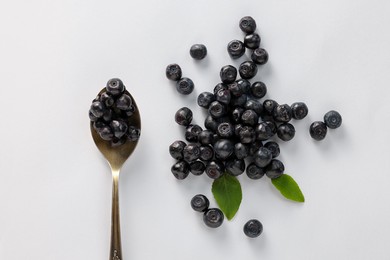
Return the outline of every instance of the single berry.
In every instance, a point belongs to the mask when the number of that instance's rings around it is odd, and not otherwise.
[[[114,135],[113,131],[109,126],[105,126],[101,128],[100,128],[98,132],[98,133],[103,140],[110,141],[113,139]]]
[[[254,128],[250,126],[242,126],[238,134],[238,136],[240,140],[241,143],[245,144],[249,144],[253,143],[256,139],[256,134]]]
[[[214,118],[220,118],[225,115],[226,115],[227,111],[227,110],[226,106],[218,101],[215,101],[211,103],[208,110],[210,115]]]
[[[224,171],[224,166],[221,162],[217,161],[211,161],[207,164],[206,168],[205,173],[206,171],[206,175],[213,179],[217,179],[221,176],[223,175]]]
[[[231,119],[234,123],[238,123],[241,121],[241,117],[242,113],[246,110],[245,109],[240,107],[236,107],[231,113]]]
[[[272,121],[267,120],[263,121],[263,123],[268,125],[270,128],[273,134],[273,135],[277,133],[277,124],[273,121]]]
[[[115,106],[119,109],[122,110],[128,110],[132,104],[133,103],[131,98],[130,96],[126,94],[122,94],[115,102]]]
[[[109,122],[112,120],[113,112],[111,109],[106,109],[104,112],[102,117],[104,121]]]
[[[90,121],[95,122],[96,120],[97,122],[99,118],[95,116],[94,115],[90,110],[89,112],[89,117]]]
[[[263,230],[263,226],[260,221],[259,221],[255,219],[251,219],[244,225],[243,230],[246,236],[253,238],[257,237],[261,234]]]
[[[106,85],[106,90],[110,95],[114,96],[118,96],[124,92],[125,91],[125,87],[123,83],[120,79],[116,78],[113,78],[108,81]]]
[[[222,82],[227,84],[232,83],[236,80],[237,74],[237,70],[234,66],[230,65],[225,65],[227,66],[222,67],[220,71],[220,77]]]
[[[140,137],[140,133],[141,135],[140,129],[130,125],[128,128],[127,134],[126,134],[129,141],[137,141]]]
[[[239,67],[239,73],[241,77],[241,78],[246,79],[250,79],[254,77],[257,73],[257,65],[252,61],[244,61],[246,62],[241,63]]]
[[[214,152],[212,148],[209,146],[201,146],[200,149],[200,156],[199,160],[200,159],[203,161],[208,161],[212,160],[214,156]]]
[[[246,79],[238,79],[236,82],[238,86],[238,88],[242,93],[239,95],[244,94],[250,94],[251,87],[251,83]]]
[[[257,140],[263,141],[267,140],[273,136],[274,134],[271,127],[270,126],[267,122],[261,122],[255,127],[256,137]]]
[[[234,147],[234,153],[237,159],[245,159],[249,154],[249,149],[247,144],[240,143],[236,143]]]
[[[198,141],[198,137],[201,132],[202,132],[202,128],[198,125],[194,124],[196,125],[190,125],[186,127],[185,135],[185,139],[189,142],[196,142]]]
[[[170,80],[176,81],[180,80],[182,76],[182,72],[181,67],[177,64],[169,64],[166,69],[166,77]]]
[[[228,105],[230,103],[231,97],[231,92],[227,89],[221,89],[215,94],[216,100],[223,104]]]
[[[104,112],[106,109],[103,103],[99,101],[96,101],[91,104],[89,112],[94,116],[94,117],[99,118],[103,116]]]
[[[241,116],[241,122],[246,125],[253,126],[257,124],[258,122],[258,116],[256,112],[254,110],[248,109],[243,112]]]
[[[221,83],[219,83],[214,87],[213,92],[215,96],[219,90],[224,90],[228,89],[228,88],[227,84]]]
[[[217,133],[220,137],[224,138],[228,138],[233,136],[234,134],[234,127],[231,123],[227,122],[222,122],[224,123],[219,124],[217,128]]]
[[[249,110],[253,110],[257,115],[261,115],[263,111],[263,104],[260,102],[254,99],[248,99],[246,103],[245,104],[245,109]]]
[[[194,84],[192,80],[188,78],[184,77],[177,81],[176,86],[177,91],[181,94],[186,95],[187,95],[193,92],[194,88]]]
[[[187,145],[183,148],[183,156],[184,160],[188,162],[192,162],[196,160],[200,157],[200,146],[197,144],[191,143]]]
[[[192,112],[189,108],[185,107],[181,107],[175,114],[175,122],[180,125],[184,126],[188,126],[191,122],[193,117],[193,113]]]
[[[324,115],[324,121],[327,127],[331,129],[335,129],[339,127],[342,123],[342,118],[340,114],[336,111],[332,110],[328,112]]]
[[[199,194],[197,195],[195,195],[191,200],[191,205],[192,209],[198,212],[204,212],[208,209],[209,205],[209,201],[207,197],[205,195]]]
[[[198,135],[198,141],[203,145],[208,145],[213,143],[213,132],[209,130],[202,130]]]
[[[265,49],[261,48],[257,48],[252,52],[251,57],[252,61],[259,65],[263,65],[267,63],[269,58],[268,53]]]
[[[253,180],[259,179],[263,177],[265,173],[264,169],[259,167],[254,163],[252,163],[248,165],[246,171],[247,176],[251,179],[255,179]]]
[[[99,100],[104,103],[106,107],[111,107],[114,103],[115,102],[113,98],[109,93],[105,92],[104,92],[100,95],[100,99]]]
[[[180,160],[184,158],[183,156],[183,152],[184,148],[186,145],[186,143],[182,141],[179,140],[175,141],[169,146],[169,152],[173,159]]]
[[[125,135],[126,131],[127,133],[128,128],[127,124],[123,121],[121,120],[112,120],[110,124],[110,126],[115,137],[119,139],[120,138]]]
[[[204,92],[200,93],[197,99],[197,103],[199,106],[207,109],[212,102],[216,100],[214,94],[209,92]]]
[[[209,227],[214,228],[216,228],[222,225],[224,218],[222,211],[216,208],[211,208],[204,212],[203,219],[204,223]]]
[[[255,141],[249,145],[249,155],[253,157],[258,150],[259,148],[263,146],[263,143],[260,141]]]
[[[305,103],[301,102],[296,102],[291,105],[292,112],[292,116],[293,118],[298,120],[302,119],[306,117],[308,113],[308,108]]]
[[[205,119],[204,125],[206,129],[207,129],[214,132],[216,131],[219,124],[220,124],[220,120],[213,117],[214,116],[208,115]]]
[[[265,147],[260,147],[256,153],[254,155],[254,162],[258,167],[262,168],[266,166],[271,162],[272,158],[272,154],[270,150]]]
[[[286,141],[290,141],[295,135],[295,129],[293,125],[289,123],[284,123],[280,125],[279,125],[277,129],[277,135],[281,140]]]
[[[260,35],[256,33],[251,33],[253,34],[247,34],[244,38],[244,46],[249,49],[255,49],[259,48],[261,40]]]
[[[327,127],[325,123],[320,121],[315,121],[310,125],[309,132],[312,138],[318,141],[323,140],[325,137],[327,133]]]
[[[232,41],[228,43],[227,48],[228,54],[229,54],[231,58],[236,59],[240,58],[245,52],[245,47],[243,42],[238,40],[232,40]]]
[[[263,82],[257,81],[252,84],[250,89],[253,96],[257,98],[262,98],[266,95],[267,91],[267,87],[266,86]]]
[[[267,177],[271,178],[271,179],[279,177],[284,173],[284,166],[282,162],[276,159],[272,159],[271,161],[266,168],[266,173]]]
[[[292,110],[290,106],[286,104],[282,104],[275,107],[275,108],[273,111],[273,116],[276,121],[281,122],[288,122],[291,120],[292,116]]]
[[[202,175],[206,168],[205,164],[203,162],[199,161],[194,161],[189,164],[190,170],[191,173],[196,176]]]
[[[263,105],[264,112],[265,112],[270,115],[272,115],[274,110],[278,105],[278,104],[275,100],[267,99],[268,100],[264,100]]]
[[[205,45],[201,44],[193,44],[190,49],[190,53],[191,57],[197,60],[201,60],[206,57],[207,53],[207,49]]]
[[[239,26],[242,31],[246,33],[253,33],[256,29],[256,23],[254,19],[250,16],[246,16],[240,19]]]
[[[183,161],[178,161],[171,167],[171,171],[172,173],[177,179],[182,180],[186,178],[189,174],[189,166],[187,162]]]
[[[231,140],[225,139],[219,139],[214,145],[214,152],[217,157],[222,160],[224,160],[231,156],[233,154],[234,150],[234,145]]]
[[[244,159],[231,159],[233,160],[228,160],[225,164],[226,171],[230,174],[234,176],[238,176],[242,174],[245,170],[245,163]]]
[[[265,147],[271,151],[272,157],[273,158],[275,158],[279,156],[280,152],[280,148],[278,144],[278,143],[271,141],[270,141],[266,143],[265,142],[264,147]]]

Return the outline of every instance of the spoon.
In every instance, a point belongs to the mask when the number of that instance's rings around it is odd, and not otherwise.
[[[125,162],[130,156],[136,148],[138,141],[131,141],[127,140],[124,144],[117,146],[112,146],[109,141],[104,141],[93,128],[93,124],[92,121],[90,126],[92,137],[97,147],[109,163],[112,173],[113,184],[112,197],[112,208],[111,231],[110,254],[110,260],[122,260],[121,238],[120,229],[119,197],[118,186],[120,170]],[[132,125],[141,130],[141,124],[140,115],[134,99],[128,91],[124,92],[131,97],[135,110],[133,115],[129,117],[128,122]],[[99,94],[105,91],[104,87]]]

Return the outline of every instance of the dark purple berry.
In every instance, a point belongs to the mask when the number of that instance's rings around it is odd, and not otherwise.
[[[212,160],[214,156],[214,152],[212,148],[209,146],[201,146],[200,149],[200,159],[203,161],[208,161]]]
[[[176,88],[179,93],[183,95],[187,95],[193,92],[194,88],[194,84],[192,80],[188,78],[184,77],[179,80],[178,80],[176,84]]]
[[[236,59],[240,58],[245,52],[245,47],[243,42],[238,40],[232,40],[232,41],[228,43],[227,48],[228,54],[229,54],[231,58]]]
[[[263,111],[263,104],[260,102],[256,100],[252,99],[248,99],[246,103],[245,104],[245,109],[249,110],[253,110],[257,115],[261,115],[261,114]]]
[[[198,137],[201,132],[202,132],[202,128],[198,125],[190,125],[186,127],[185,135],[185,139],[189,142],[196,142],[198,141]]]
[[[127,135],[128,140],[131,141],[137,141],[140,137],[140,129],[130,125],[128,128]]]
[[[242,126],[242,127],[239,132],[238,135],[239,138],[241,143],[245,144],[249,144],[254,142],[256,139],[256,134],[254,128],[250,126]]]
[[[200,146],[197,144],[191,143],[187,145],[186,145],[183,150],[183,156],[184,160],[188,162],[192,162],[196,160],[200,157]]]
[[[222,122],[224,123],[219,124],[217,128],[217,134],[222,138],[228,138],[233,136],[234,134],[234,127],[231,123],[227,122]]]
[[[191,205],[192,209],[198,212],[204,212],[208,209],[209,205],[209,201],[207,197],[201,194],[197,194],[199,195],[195,195],[191,200]]]
[[[231,156],[233,154],[234,150],[234,145],[231,140],[225,139],[219,139],[214,145],[214,152],[217,157],[222,160],[224,160]]]
[[[218,91],[215,96],[217,101],[218,101],[223,104],[228,105],[230,103],[231,97],[231,92],[229,90],[225,89],[222,89]]]
[[[203,220],[206,225],[211,228],[216,228],[222,225],[224,218],[222,211],[216,208],[211,208],[206,211],[205,211],[203,216]]]
[[[226,84],[222,83],[219,83],[214,87],[213,92],[215,96],[219,90],[224,90],[228,89],[228,86]]]
[[[103,103],[99,101],[96,101],[91,104],[89,112],[93,114],[94,117],[99,118],[103,116],[104,112],[106,109]]]
[[[228,160],[225,165],[226,171],[230,174],[234,176],[238,176],[242,174],[245,170],[245,161],[242,159],[230,159],[232,160]]]
[[[193,117],[193,113],[192,112],[189,108],[185,107],[181,107],[175,114],[175,122],[180,125],[184,126],[188,126],[191,122]]]
[[[259,167],[254,163],[252,163],[248,165],[246,171],[247,176],[251,179],[255,179],[253,180],[259,179],[263,177],[265,173],[264,169]]]
[[[213,132],[209,130],[204,130],[198,134],[198,141],[203,145],[208,145],[213,143],[214,135],[213,137]]]
[[[220,118],[227,114],[227,110],[226,106],[218,101],[215,101],[211,103],[208,110],[210,115],[214,118]]]
[[[221,176],[223,175],[224,171],[224,166],[221,162],[217,161],[211,161],[207,164],[205,172],[208,176],[213,179],[217,179]]]
[[[253,110],[249,109],[244,111],[241,116],[241,121],[243,124],[253,126],[257,124],[258,122],[258,117],[257,113]]]
[[[269,58],[268,53],[265,49],[261,48],[257,48],[252,52],[251,57],[252,61],[259,65],[263,65],[267,63]]]
[[[226,84],[232,83],[236,80],[237,74],[237,70],[234,66],[230,65],[225,65],[227,66],[222,67],[220,71],[220,77],[222,82]]]
[[[186,143],[180,140],[176,140],[178,141],[174,141],[169,147],[169,152],[172,157],[173,158],[179,160],[183,159],[183,152],[184,148],[186,145]]]
[[[114,135],[113,130],[108,126],[104,126],[98,130],[98,133],[103,140],[110,141],[113,139]]]
[[[240,19],[239,26],[241,30],[245,33],[249,34],[254,32],[256,29],[256,23],[254,19],[250,16],[246,16]]]
[[[268,165],[266,168],[266,173],[267,177],[271,178],[271,179],[279,177],[284,173],[284,166],[282,162],[276,159],[273,159]]]
[[[126,94],[122,94],[115,102],[116,107],[121,110],[128,110],[132,104],[132,100],[130,96]]]
[[[251,220],[250,220],[244,225],[243,230],[246,236],[253,238],[257,237],[261,234],[263,230],[263,226],[260,221],[256,220],[257,219],[253,219]]]
[[[244,38],[244,46],[249,49],[255,49],[259,48],[261,40],[260,35],[256,33],[251,33],[253,34],[247,34]]]
[[[274,110],[278,105],[278,103],[274,100],[268,99],[263,102],[263,106],[264,112],[270,115],[272,115]]]
[[[315,121],[310,125],[309,132],[312,138],[318,141],[323,140],[325,137],[327,133],[327,127],[325,123],[320,121]]]
[[[205,45],[201,44],[195,44],[191,46],[190,51],[190,56],[195,59],[197,60],[201,60],[206,57],[207,53],[207,49]]]
[[[213,94],[209,92],[203,92],[198,96],[197,100],[197,103],[199,106],[207,109],[212,102],[216,100],[214,94]]]
[[[292,112],[292,116],[293,118],[298,120],[302,119],[306,117],[308,113],[308,108],[305,103],[301,102],[296,102],[291,105]]]
[[[282,104],[275,107],[275,108],[273,111],[273,116],[276,121],[281,122],[288,122],[291,120],[292,116],[292,110],[290,106],[286,104]]]
[[[254,162],[257,166],[262,168],[266,166],[271,162],[272,158],[272,154],[270,150],[265,147],[260,147],[256,153],[254,155]]]
[[[272,131],[271,127],[265,122],[261,122],[255,127],[256,137],[257,140],[263,141],[267,140],[273,136],[274,134]]]
[[[255,141],[250,144],[249,145],[249,155],[253,157],[258,150],[259,148],[263,146],[263,143],[260,141]]]
[[[236,82],[238,86],[238,88],[242,93],[243,94],[250,94],[251,86],[251,84],[248,80],[244,79],[238,79]]]
[[[242,113],[246,110],[242,109],[244,108],[238,107],[234,109],[231,113],[231,120],[235,123],[239,123],[241,121],[241,117]]]
[[[182,76],[182,72],[181,67],[177,64],[169,64],[166,69],[166,77],[170,80],[176,81],[180,80]]]
[[[90,110],[89,112],[89,117],[90,121],[94,122],[98,120],[99,118],[94,115]]]
[[[114,103],[115,102],[112,96],[106,92],[103,92],[100,96],[100,101],[104,103],[106,107],[111,107]]]
[[[342,118],[340,114],[336,111],[332,110],[328,112],[324,115],[324,121],[327,127],[331,129],[335,129],[341,126],[342,122]]]
[[[239,73],[241,77],[241,78],[246,79],[250,79],[254,77],[257,73],[257,65],[252,61],[246,61],[242,63],[241,64],[239,67]]]
[[[267,87],[266,86],[263,82],[257,81],[258,82],[254,82],[251,86],[251,93],[254,97],[258,98],[262,98],[266,95],[267,91]]]
[[[127,124],[123,121],[119,120],[112,120],[110,124],[110,126],[112,130],[115,137],[119,139],[120,138],[124,135],[125,135],[128,129],[128,128]]]
[[[186,178],[189,174],[189,166],[187,162],[183,161],[178,161],[171,167],[171,171],[172,173],[177,179],[182,180]]]
[[[290,141],[295,135],[295,129],[293,125],[289,123],[284,123],[280,125],[279,125],[277,129],[277,135],[281,140],[286,141]]]
[[[192,174],[197,176],[202,175],[206,168],[205,164],[203,162],[199,161],[194,161],[189,164],[190,168],[190,171]]]
[[[113,96],[118,96],[124,92],[125,91],[125,87],[123,83],[120,79],[116,78],[113,78],[108,81],[106,85],[106,90],[108,93],[109,94]]]
[[[271,151],[272,157],[273,158],[278,157],[280,153],[280,149],[279,145],[276,142],[270,141],[266,143],[265,142],[264,147],[265,147]]]
[[[240,143],[236,143],[234,147],[234,153],[237,159],[245,159],[249,154],[249,149],[247,144]]]
[[[234,107],[234,106],[239,107],[244,107],[245,104],[247,100],[247,95],[245,94],[240,95],[242,96],[236,97],[232,97],[230,104],[230,105]]]

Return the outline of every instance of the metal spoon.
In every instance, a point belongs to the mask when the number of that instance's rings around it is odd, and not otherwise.
[[[90,127],[93,139],[97,147],[109,163],[112,173],[113,182],[112,201],[112,221],[111,225],[110,260],[122,260],[121,238],[120,229],[119,197],[118,189],[118,185],[120,170],[125,162],[136,148],[138,141],[127,141],[123,144],[118,146],[111,146],[110,142],[102,139],[93,127],[92,121]],[[130,124],[141,130],[141,124],[140,115],[134,99],[129,92],[125,92],[132,98],[135,111],[133,115],[128,120]],[[105,91],[104,87],[99,94]]]

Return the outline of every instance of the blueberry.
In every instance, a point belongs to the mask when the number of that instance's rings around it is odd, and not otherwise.
[[[113,98],[109,93],[105,92],[104,92],[100,95],[100,99],[99,100],[107,107],[111,107],[114,103],[115,102]]]
[[[209,205],[209,201],[207,197],[205,195],[199,194],[197,195],[195,195],[191,200],[191,205],[192,209],[198,212],[204,212],[208,209]]]
[[[122,111],[126,117],[129,117],[133,115],[136,109],[134,105],[132,105],[126,110]]]
[[[324,121],[327,127],[331,129],[335,129],[339,127],[342,123],[342,118],[340,114],[336,111],[332,110],[328,112],[324,115]]]
[[[258,115],[260,115],[263,111],[263,104],[260,102],[256,100],[252,99],[248,99],[246,103],[245,104],[245,108],[248,110],[253,110]]]
[[[271,178],[271,179],[279,177],[284,173],[284,166],[282,162],[276,159],[272,159],[271,161],[266,168],[266,173],[267,177]]]
[[[256,125],[258,122],[258,116],[256,112],[254,110],[248,109],[243,112],[241,116],[241,122],[244,124],[252,126]]]
[[[233,154],[234,150],[234,145],[231,140],[225,139],[219,139],[214,145],[214,151],[215,155],[217,155],[219,159],[224,160],[231,156]]]
[[[238,40],[232,40],[232,41],[228,43],[227,48],[228,53],[232,59],[237,59],[244,55],[245,51],[245,47],[243,42]]]
[[[254,97],[258,98],[262,98],[266,95],[267,91],[267,87],[266,86],[263,82],[257,81],[258,82],[254,82],[251,86],[251,93]]]
[[[137,141],[139,139],[140,135],[140,129],[135,127],[136,126],[130,126],[128,127],[127,136],[128,140],[133,141]]]
[[[233,136],[234,134],[234,127],[231,123],[227,122],[222,122],[224,123],[219,124],[217,129],[217,133],[220,137],[224,138],[228,138]]]
[[[267,114],[272,115],[274,110],[278,105],[278,104],[275,100],[267,99],[268,100],[264,100],[263,105],[264,112],[269,113]]]
[[[261,168],[266,166],[271,162],[272,158],[272,154],[270,150],[265,147],[260,147],[256,153],[254,155],[254,162],[258,167],[262,167]]]
[[[277,129],[277,135],[281,140],[286,141],[290,141],[295,135],[295,129],[293,125],[289,123],[284,123],[280,125],[279,125]]]
[[[94,115],[90,110],[89,112],[89,117],[90,121],[94,122],[98,120],[99,118]]]
[[[226,84],[222,83],[219,83],[214,87],[213,92],[215,96],[219,90],[224,90],[228,89],[228,86]]]
[[[96,131],[96,132],[100,133],[99,132],[102,128],[107,126],[108,125],[104,122],[100,120],[98,120],[93,123],[93,127]]]
[[[233,160],[228,160],[225,165],[226,171],[230,174],[234,176],[238,176],[242,174],[245,170],[245,161],[242,159],[231,159]]]
[[[267,124],[270,128],[272,132],[272,136],[273,135],[277,133],[277,124],[273,121],[266,120],[262,122],[265,124]]]
[[[201,60],[206,57],[207,53],[207,49],[205,45],[201,44],[195,44],[191,46],[190,51],[190,56],[195,59],[197,60]]]
[[[240,19],[239,26],[242,31],[246,33],[253,33],[256,29],[256,23],[254,19],[250,16],[246,16]]]
[[[202,175],[206,168],[205,164],[203,162],[199,161],[194,161],[189,164],[190,168],[190,171],[192,174],[197,176]]]
[[[216,228],[222,225],[224,218],[222,211],[216,208],[211,208],[206,211],[205,211],[203,216],[203,220],[206,225],[211,228]]]
[[[235,123],[239,123],[241,120],[241,116],[244,111],[246,111],[242,108],[238,107],[234,109],[231,113],[231,120]]]
[[[243,230],[246,236],[253,238],[257,237],[262,233],[263,229],[261,222],[255,219],[251,219],[244,225]]]
[[[216,96],[216,100],[223,104],[228,105],[230,102],[231,98],[231,94],[229,90],[225,89],[222,89],[218,91],[215,96]]]
[[[291,105],[292,112],[292,116],[293,118],[298,120],[302,119],[306,117],[308,113],[308,108],[305,103],[301,102],[296,102]]]
[[[190,125],[186,127],[185,135],[185,139],[189,142],[196,142],[198,141],[198,137],[201,132],[202,132],[202,128],[198,125],[194,124],[196,125]]]
[[[186,95],[187,95],[193,92],[194,88],[194,84],[192,80],[188,78],[184,77],[177,81],[176,86],[177,91],[181,94]]]
[[[237,74],[237,70],[234,66],[230,65],[225,65],[227,66],[222,67],[220,71],[220,77],[222,82],[227,84],[232,83],[236,80]]]
[[[104,126],[98,130],[98,133],[103,140],[110,141],[113,139],[114,135],[113,131],[112,130],[109,126]]]
[[[278,157],[280,153],[280,148],[278,144],[278,143],[271,141],[270,141],[266,143],[265,142],[264,147],[265,147],[271,151],[272,157],[273,158]]]
[[[249,144],[254,142],[256,138],[256,134],[254,128],[250,126],[242,126],[242,127],[239,132],[238,136],[240,140],[241,143],[245,144]]]
[[[238,86],[238,88],[242,93],[243,94],[249,94],[251,89],[251,83],[246,79],[238,79],[236,82]]]
[[[203,92],[201,93],[200,93],[197,99],[197,103],[199,106],[207,109],[212,102],[216,100],[214,94],[213,94],[209,92]]]
[[[254,156],[256,152],[257,152],[259,148],[263,146],[263,143],[260,141],[256,141],[252,143],[249,146],[249,154],[250,156]]]
[[[273,116],[276,121],[281,122],[288,122],[291,120],[292,116],[292,110],[290,106],[286,104],[282,104],[275,107],[275,108],[273,111]]]
[[[128,129],[128,127],[126,123],[124,121],[120,120],[112,120],[110,124],[110,126],[114,135],[116,138],[120,138],[125,135]]]
[[[197,144],[191,143],[187,145],[183,148],[183,156],[184,160],[188,162],[192,162],[196,160],[200,157],[200,146]]]
[[[204,125],[206,129],[210,130],[215,132],[216,131],[219,124],[220,124],[219,119],[217,119],[213,117],[210,115],[208,115],[205,119]]]
[[[327,133],[327,127],[325,123],[320,121],[315,121],[310,125],[309,132],[312,138],[318,141],[323,140],[325,137]]]
[[[251,57],[252,61],[259,65],[263,65],[267,63],[269,58],[268,53],[265,49],[261,48],[257,48],[252,52]]]
[[[104,112],[106,109],[103,103],[99,101],[96,101],[91,104],[89,112],[93,114],[94,117],[99,118],[103,116]]]
[[[188,126],[191,122],[193,117],[193,113],[192,112],[189,108],[185,107],[181,107],[175,114],[175,122],[180,125],[184,126]]]
[[[132,100],[130,96],[126,94],[122,94],[115,102],[116,107],[121,110],[128,110],[132,104]]]
[[[110,122],[112,118],[113,114],[112,110],[110,109],[106,109],[103,114],[102,119],[106,122]]]
[[[239,143],[239,142],[235,144],[234,149],[234,153],[237,159],[245,159],[249,154],[249,150],[248,145],[241,143]]]
[[[208,145],[213,143],[213,138],[214,140],[213,133],[213,132],[209,130],[202,130],[198,135],[198,141],[203,145]]]
[[[257,69],[258,71],[256,64],[252,61],[244,61],[244,62],[240,64],[239,69],[239,73],[241,77],[241,78],[246,79],[250,79],[254,77],[257,73]]]
[[[209,146],[201,146],[200,149],[200,159],[203,161],[208,161],[212,160],[214,156],[214,152],[212,148]]]
[[[189,174],[189,166],[187,162],[183,161],[178,161],[171,167],[171,171],[172,173],[177,179],[182,180],[186,178]]]
[[[251,179],[259,179],[263,177],[265,173],[264,169],[259,167],[254,163],[250,163],[247,167],[246,172],[247,176]]]
[[[241,124],[239,123],[234,126],[234,130],[235,136],[238,136],[239,138],[239,134],[242,129],[244,126]]]
[[[271,127],[265,122],[261,122],[255,127],[256,137],[257,140],[263,141],[267,140],[273,136],[274,134],[272,131]]]
[[[226,106],[219,102],[219,101],[215,101],[211,103],[208,110],[210,115],[214,118],[220,118],[225,115],[226,115],[227,111],[227,110]]]
[[[247,95],[245,94],[240,95],[242,96],[236,97],[232,97],[230,104],[231,106],[244,107],[245,104],[247,100]]]
[[[217,161],[211,161],[207,164],[205,172],[208,176],[213,179],[217,179],[221,176],[223,175],[224,171],[224,166],[221,162]]]
[[[180,80],[182,76],[182,72],[181,67],[177,64],[169,64],[166,69],[166,77],[170,80],[176,81]]]
[[[249,49],[255,49],[259,48],[261,40],[260,36],[256,33],[251,33],[253,34],[247,34],[244,38],[244,46]]]
[[[174,141],[169,147],[169,152],[172,157],[173,158],[179,160],[183,159],[183,152],[184,148],[186,145],[186,143],[182,141],[178,140],[176,141]]]
[[[107,93],[108,93],[113,96],[118,96],[124,92],[125,91],[125,87],[123,83],[120,79],[116,78],[113,78],[108,81],[106,85],[106,89]]]

